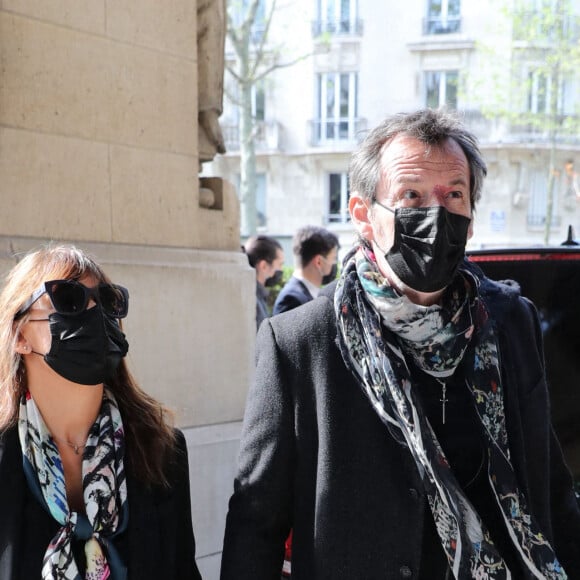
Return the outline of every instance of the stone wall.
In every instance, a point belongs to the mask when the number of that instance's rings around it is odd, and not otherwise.
[[[71,241],[95,255],[115,281],[129,287],[132,302],[125,326],[130,344],[129,364],[143,388],[176,410],[177,423],[184,429],[189,446],[193,514],[200,568],[205,580],[217,578],[227,500],[231,492],[239,430],[247,386],[252,373],[255,326],[255,275],[240,250],[238,202],[232,187],[218,179],[208,181],[215,191],[213,208],[199,199],[197,36],[196,4],[186,0],[54,0],[0,0],[0,272],[5,273],[22,253],[50,240]]]

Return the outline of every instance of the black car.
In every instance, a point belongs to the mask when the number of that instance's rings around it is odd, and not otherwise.
[[[520,285],[522,294],[532,300],[539,312],[544,341],[548,383],[550,388],[552,422],[557,433],[567,461],[576,482],[576,489],[580,491],[580,246],[574,241],[571,229],[567,240],[562,246],[534,248],[475,250],[467,253],[470,260],[478,265],[493,280],[514,280]]]

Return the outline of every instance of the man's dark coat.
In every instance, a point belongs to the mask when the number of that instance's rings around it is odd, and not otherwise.
[[[277,314],[289,311],[301,305],[313,300],[313,297],[303,282],[294,276],[292,276],[284,286],[277,298],[274,305],[273,314]]]
[[[325,289],[317,299],[298,309],[268,320],[259,332],[256,379],[249,393],[240,450],[239,467],[229,508],[222,559],[222,580],[273,580],[279,577],[287,531],[293,528],[292,580],[393,580],[403,578],[431,578],[429,571],[421,568],[423,535],[433,527],[421,481],[409,452],[396,443],[345,366],[336,342],[337,332],[332,298]],[[507,426],[511,455],[521,491],[527,496],[530,511],[553,546],[570,579],[580,579],[580,511],[572,490],[572,480],[552,431],[539,324],[535,308],[511,288],[482,279],[481,293],[496,324],[499,339]]]

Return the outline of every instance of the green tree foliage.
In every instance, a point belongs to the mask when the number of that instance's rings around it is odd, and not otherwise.
[[[257,216],[256,199],[257,181],[255,141],[259,128],[259,124],[253,112],[253,97],[258,86],[277,69],[286,68],[308,57],[311,53],[289,58],[285,47],[276,45],[270,37],[274,18],[283,16],[283,11],[276,0],[227,0],[227,37],[234,52],[234,59],[226,61],[226,70],[234,81],[235,91],[227,91],[228,99],[239,109],[240,179],[241,224],[242,233],[247,236],[255,234],[257,229]]]
[[[497,125],[507,125],[512,133],[525,132],[540,138],[549,147],[549,157],[546,169],[548,178],[546,217],[544,241],[549,243],[553,212],[555,178],[557,174],[555,163],[557,146],[576,134],[580,128],[580,119],[575,103],[570,102],[571,89],[577,86],[580,67],[580,20],[574,8],[576,3],[571,0],[496,0],[498,18],[495,29],[490,39],[477,45],[480,64],[476,78],[469,79],[469,100],[477,103],[483,114]]]

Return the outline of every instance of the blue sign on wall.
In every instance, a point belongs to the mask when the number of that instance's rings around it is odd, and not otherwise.
[[[506,224],[506,213],[502,210],[496,211],[490,211],[490,225],[491,231],[498,232],[504,232]]]

